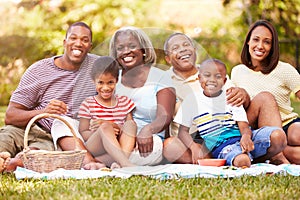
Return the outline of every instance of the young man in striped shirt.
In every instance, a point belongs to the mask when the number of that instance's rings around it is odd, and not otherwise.
[[[76,22],[69,27],[63,42],[64,50],[64,54],[41,60],[31,65],[23,75],[17,88],[12,95],[6,112],[5,125],[0,131],[0,152],[9,152],[13,158],[24,149],[24,130],[30,119],[39,114],[44,113],[58,114],[76,118],[80,104],[86,97],[95,94],[95,88],[92,80],[89,76],[92,66],[98,56],[89,53],[92,46],[92,32],[89,26],[82,22]],[[28,142],[31,149],[55,150],[50,132],[53,119],[46,118],[38,121],[30,130]],[[19,159],[15,158],[8,162],[3,162],[6,166],[0,166],[1,171],[11,171],[15,170],[16,166],[23,166]],[[84,160],[84,164],[94,163],[93,169],[103,167],[103,164],[95,162],[94,158],[89,153]],[[60,144],[65,144],[64,149],[73,144],[66,140],[62,140]]]

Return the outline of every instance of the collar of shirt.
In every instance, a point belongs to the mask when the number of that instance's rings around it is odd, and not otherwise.
[[[184,83],[189,82],[193,82],[200,79],[198,77],[198,72],[197,72],[193,75],[189,77],[186,79],[183,78],[179,76],[174,72],[173,67],[172,65],[168,71],[170,74],[172,79],[174,79],[178,81],[182,81]]]

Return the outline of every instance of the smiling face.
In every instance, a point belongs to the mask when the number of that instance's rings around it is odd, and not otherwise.
[[[165,58],[168,63],[172,65],[175,71],[184,72],[190,71],[194,73],[198,70],[195,68],[196,56],[196,50],[193,45],[191,41],[185,35],[181,34],[178,35],[176,35],[169,39],[168,44],[168,50],[167,48],[168,54]]]
[[[90,30],[85,27],[81,26],[75,26],[71,27],[64,41],[64,47],[65,51],[64,56],[65,60],[72,65],[76,66],[80,66],[87,54],[90,50],[92,46],[91,35],[91,34]]]
[[[121,66],[125,69],[131,69],[137,66],[143,65],[144,63],[143,56],[143,52],[139,43],[137,39],[133,35],[128,32],[120,32],[116,38],[115,43],[117,60]]]
[[[201,66],[199,70],[199,79],[201,86],[204,90],[204,94],[209,97],[215,97],[221,94],[222,88],[226,81],[226,70],[225,66],[219,63],[216,63],[212,61],[207,61],[209,62],[204,62]]]
[[[263,62],[265,58],[266,59],[269,54],[272,47],[272,34],[269,29],[264,26],[257,26],[252,32],[250,38],[248,42],[249,47],[249,51],[251,58],[252,65],[257,67],[261,67],[261,62]]]
[[[117,78],[115,77],[110,73],[104,73],[102,74],[101,74],[94,80],[96,88],[97,94],[98,92],[97,98],[102,104],[110,106],[113,102],[112,98],[114,97],[115,89],[117,82]]]

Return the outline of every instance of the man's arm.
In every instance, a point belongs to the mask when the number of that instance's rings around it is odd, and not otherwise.
[[[243,105],[243,106],[246,110],[250,104],[250,97],[246,90],[242,88],[238,87],[231,87],[226,90],[227,102],[227,104],[234,106],[238,106],[236,107]]]
[[[188,127],[181,125],[179,126],[178,137],[187,148],[190,148],[191,144],[192,146],[193,140],[190,134],[189,133],[189,127]]]
[[[20,104],[12,102],[10,102],[6,111],[5,120],[5,124],[8,125],[13,125],[19,127],[26,127],[26,126],[30,120],[30,119],[39,114],[43,113],[42,110],[30,110],[26,107]]]
[[[13,125],[19,127],[26,127],[26,126],[30,120],[32,118],[37,115],[42,113],[59,114],[65,114],[67,111],[67,106],[64,102],[57,100],[51,100],[49,104],[47,105],[45,109],[41,110],[31,110],[24,106],[20,104],[12,102],[10,102],[6,111],[5,122],[6,125]]]
[[[198,164],[198,160],[201,159],[208,157],[210,157],[209,153],[206,147],[202,144],[198,144],[194,142],[190,134],[189,133],[189,127],[188,127],[181,125],[180,124],[179,130],[178,137],[187,148],[190,149],[191,155],[191,157],[193,164]]]

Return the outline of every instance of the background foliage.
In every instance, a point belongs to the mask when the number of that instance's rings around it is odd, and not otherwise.
[[[66,29],[72,23],[76,21],[84,21],[92,27],[93,33],[93,53],[104,55],[108,53],[108,44],[110,37],[115,30],[123,26],[136,26],[144,29],[152,40],[158,56],[158,63],[163,64],[159,67],[164,69],[168,68],[164,60],[163,43],[167,36],[174,31],[179,31],[189,34],[198,44],[199,62],[208,56],[221,59],[227,64],[229,73],[233,66],[239,63],[239,55],[242,44],[249,25],[258,19],[266,19],[271,21],[277,28],[281,42],[281,59],[296,66],[298,60],[294,57],[297,51],[296,44],[297,39],[299,47],[300,29],[300,0],[225,0],[221,1],[195,0],[99,0],[86,1],[82,0],[71,1],[67,0],[1,0],[0,5],[1,16],[0,47],[0,105],[7,105],[12,92],[16,87],[22,74],[29,65],[40,59],[63,53],[62,45]],[[223,7],[222,9],[215,7],[208,7],[208,3]],[[219,17],[212,17],[210,13],[217,13]],[[169,15],[173,9],[174,15]],[[192,20],[188,21],[189,16]],[[198,24],[201,24],[200,30]]]

